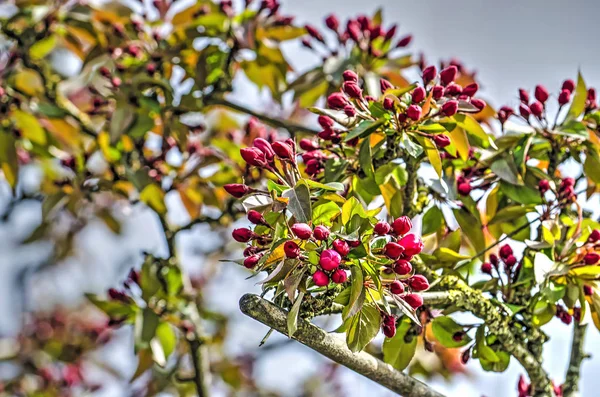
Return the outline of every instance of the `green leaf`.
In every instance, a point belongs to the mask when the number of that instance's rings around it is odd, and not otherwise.
[[[294,216],[298,222],[307,223],[311,221],[312,215],[310,196],[310,192],[306,184],[302,180],[292,189],[285,190],[282,195],[282,196],[290,199],[287,207]]]
[[[22,136],[36,144],[42,145],[46,145],[47,139],[46,133],[36,118],[36,117],[31,114],[24,112],[20,110],[15,110],[12,114],[16,126],[21,132]]]
[[[476,345],[475,343],[476,351],[476,357],[480,359],[480,361],[494,362],[498,362],[500,360],[498,356],[494,350],[487,345],[485,338],[485,325],[480,325],[477,330],[476,335]]]
[[[288,314],[287,319],[287,323],[288,335],[290,338],[294,335],[297,330],[297,325],[299,312],[304,295],[304,291],[300,291],[292,307]]]
[[[442,164],[440,155],[438,150],[436,146],[431,139],[427,138],[419,139],[428,158],[429,162],[436,172],[441,179],[442,176]]]
[[[432,325],[432,330],[435,337],[444,347],[451,348],[461,347],[466,345],[473,340],[464,331],[463,327],[456,323],[451,317],[443,316],[434,318]],[[461,333],[463,337],[459,340],[455,340],[454,337],[457,333]]]
[[[587,88],[584,80],[581,73],[579,71],[578,76],[577,85],[575,90],[575,94],[573,100],[569,109],[567,117],[574,119],[578,117],[585,109],[585,105],[587,98]]]
[[[600,157],[596,151],[592,149],[588,149],[585,162],[584,163],[583,168],[585,175],[591,179],[595,184],[600,184]]]
[[[156,330],[158,326],[159,322],[159,318],[157,314],[151,309],[147,307],[137,314],[135,325],[136,345],[136,349],[143,349],[148,347],[151,341],[156,334]]]
[[[513,161],[509,161],[508,159],[504,158],[500,158],[492,163],[490,167],[491,171],[495,173],[499,178],[505,181],[514,185],[522,185],[523,182]]]
[[[122,100],[118,101],[118,105],[112,115],[110,122],[110,143],[113,144],[117,142],[122,135],[126,134],[134,123],[136,118],[135,108],[131,105]]]
[[[393,338],[385,338],[383,344],[382,349],[384,360],[387,363],[393,366],[397,371],[403,371],[409,364],[415,354],[418,340],[417,335],[407,335],[408,331],[410,331],[412,324],[410,320],[405,317],[401,321]]]
[[[485,240],[482,229],[482,226],[478,219],[471,214],[463,208],[455,209],[453,212],[463,234],[466,235],[473,248],[478,252],[482,251],[485,247]]]
[[[473,116],[466,114],[459,113],[454,116],[453,117],[459,127],[463,128],[468,134],[480,141],[482,147],[486,148],[490,146],[495,147],[495,146],[488,135],[478,122]]]
[[[526,214],[535,209],[535,207],[531,206],[519,206],[511,206],[503,208],[496,213],[494,217],[489,223],[491,225],[500,223],[505,222],[510,222],[516,219],[523,218]]]
[[[447,263],[454,263],[471,258],[468,256],[462,255],[448,248],[440,247],[435,250],[433,254],[440,262]]]
[[[358,215],[360,217],[365,219],[369,217],[368,216],[363,206],[360,202],[356,197],[352,197],[343,204],[342,209],[342,222],[345,226],[351,220],[354,215]]]
[[[331,201],[329,201],[322,204],[317,205],[313,210],[312,219],[314,225],[318,225],[323,224],[328,226],[332,225],[334,219],[339,215],[341,211],[337,204]]]
[[[381,321],[381,317],[378,309],[375,303],[366,303],[358,313],[351,317],[349,319],[348,327],[346,333],[346,341],[350,350],[355,353],[363,350],[368,343],[375,338],[379,331]]]
[[[19,171],[19,165],[16,150],[16,140],[13,135],[4,131],[0,130],[0,166],[6,180],[13,189],[16,187],[18,181]]]
[[[158,185],[153,183],[146,186],[140,193],[140,200],[146,204],[156,212],[161,215],[163,215],[167,212],[167,208],[165,202],[165,193]]]
[[[373,166],[371,148],[370,143],[370,139],[364,139],[360,147],[359,154],[359,163],[361,168],[365,174],[369,178],[374,178],[374,170]]]
[[[325,184],[308,179],[302,179],[303,182],[307,184],[310,188],[320,189],[328,191],[343,191],[345,186],[341,183],[337,182],[332,182]]]
[[[422,224],[422,235],[426,235],[437,232],[443,224],[444,220],[443,214],[441,210],[438,206],[434,205],[427,211],[423,217]]]
[[[381,118],[377,120],[364,120],[359,123],[355,128],[351,129],[344,139],[344,142],[347,142],[355,138],[363,138],[369,135],[374,132],[387,121],[385,118]]]
[[[363,306],[365,300],[365,296],[364,277],[362,269],[360,266],[351,266],[351,279],[350,296],[347,304],[341,316],[345,319],[353,316],[361,310]]]
[[[460,157],[463,161],[467,161],[468,157],[469,157],[470,147],[467,135],[464,129],[460,128],[454,128],[450,133],[451,142],[453,143]]]
[[[40,60],[50,53],[55,47],[57,43],[57,39],[56,35],[52,35],[41,40],[35,42],[29,49],[29,53],[32,59]]]
[[[177,342],[177,338],[172,326],[168,323],[164,322],[161,322],[156,329],[156,338],[159,342],[162,349],[165,359],[168,359],[171,354],[174,350]]]
[[[525,185],[526,186],[519,186],[515,185],[502,181],[500,184],[500,188],[502,192],[512,200],[518,203],[525,204],[525,205],[532,204],[541,204],[542,200],[541,196],[538,190]]]

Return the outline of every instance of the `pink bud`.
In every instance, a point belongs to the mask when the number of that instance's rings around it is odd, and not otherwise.
[[[349,254],[350,250],[349,244],[345,241],[344,240],[336,239],[333,243],[333,247],[337,253],[338,252],[341,256],[346,256]]]
[[[444,95],[447,96],[458,96],[462,94],[462,90],[463,90],[461,86],[455,83],[451,83],[446,86],[446,87],[444,91]]]
[[[449,117],[452,116],[457,113],[458,109],[458,101],[454,100],[451,100],[444,103],[441,108],[441,112],[445,115]]]
[[[384,255],[391,259],[398,259],[402,253],[403,253],[405,248],[399,244],[394,242],[390,242],[385,245],[384,250]]]
[[[394,102],[392,98],[388,97],[385,97],[383,101],[383,107],[387,110],[393,110],[394,106]]]
[[[335,32],[338,32],[339,26],[339,21],[337,17],[333,14],[331,14],[325,19],[325,23],[327,27],[331,30]]]
[[[543,113],[543,105],[541,102],[535,101],[537,102],[533,102],[530,106],[531,113],[537,117],[539,119],[542,117]]]
[[[403,216],[398,218],[393,222],[391,226],[395,233],[401,236],[405,235],[407,233],[411,230],[412,226],[412,222],[408,216]]]
[[[423,304],[423,299],[420,295],[416,294],[409,294],[402,297],[402,299],[410,306],[414,309],[416,309],[422,306]]]
[[[550,189],[550,184],[548,180],[544,179],[542,180],[540,180],[538,184],[538,190],[539,190],[542,195]]]
[[[287,258],[293,259],[299,257],[300,255],[300,249],[297,243],[291,240],[289,240],[284,243],[284,252]]]
[[[600,230],[596,229],[594,229],[590,234],[588,238],[588,242],[594,243],[599,241],[600,239]]]
[[[384,79],[380,79],[380,88],[382,93],[384,93],[389,89],[393,89],[394,87],[389,81]]]
[[[419,291],[423,291],[429,288],[429,284],[427,279],[424,276],[420,275],[414,275],[413,277],[409,279],[408,283],[413,290],[419,292]]]
[[[500,257],[504,259],[508,258],[509,256],[513,254],[513,251],[511,246],[507,244],[505,244],[500,248],[499,253]]]
[[[463,94],[469,96],[467,97],[471,97],[475,95],[479,88],[478,84],[477,83],[473,83],[468,85],[462,90],[462,92]]]
[[[252,190],[247,185],[241,184],[227,184],[223,186],[226,191],[234,197],[236,198],[240,198],[249,193]]]
[[[537,85],[535,88],[535,94],[534,92],[535,97],[539,102],[543,103],[548,99],[549,95],[547,90],[545,87],[541,85]]]
[[[559,95],[558,98],[558,102],[560,106],[567,104],[570,100],[571,93],[569,90],[563,89]]]
[[[331,129],[334,125],[334,120],[327,116],[323,115],[319,115],[318,120],[319,125],[324,129],[326,130]]]
[[[396,280],[395,280],[390,284],[389,288],[391,293],[396,295],[404,293],[404,286],[400,281]]]
[[[350,70],[345,70],[342,75],[344,81],[347,82],[351,82],[358,83],[358,76],[354,71]]]
[[[336,92],[331,94],[330,95],[327,100],[327,102],[328,106],[332,109],[341,110],[348,104],[348,100],[347,99],[342,93]]]
[[[324,270],[329,271],[333,270],[337,268],[341,262],[341,258],[339,253],[331,249],[327,249],[322,252],[319,260],[319,264]]]
[[[403,247],[404,255],[411,256],[417,255],[422,251],[424,246],[422,240],[414,234],[408,234],[401,238],[397,243]]]
[[[438,134],[433,137],[434,142],[438,148],[443,148],[449,146],[451,143],[450,138],[444,134]]]
[[[278,141],[277,141],[272,144],[272,146],[273,150],[277,156],[281,158],[281,159],[292,160],[294,159],[294,152],[292,148],[286,143]]]
[[[360,87],[359,87],[357,83],[350,81],[346,81],[345,83],[344,81],[342,88],[345,93],[351,98],[355,99],[359,99],[362,98],[362,91]]]
[[[252,145],[262,151],[265,155],[265,158],[270,161],[274,158],[275,154],[270,143],[266,140],[262,138],[255,138]]]
[[[480,111],[481,111],[486,107],[486,103],[484,100],[476,98],[472,98],[470,103]]]
[[[412,269],[412,265],[408,261],[401,259],[395,263],[393,270],[396,273],[402,276],[406,275],[411,273]]]
[[[346,282],[347,280],[347,274],[345,270],[337,268],[333,273],[331,277],[332,281],[337,284],[342,284]]]
[[[251,229],[245,228],[238,228],[233,230],[232,235],[232,236],[236,241],[241,242],[247,242],[251,240],[254,236],[254,234]]]
[[[257,254],[253,255],[252,255],[244,259],[243,264],[245,268],[251,269],[255,267],[258,263],[261,258],[261,255]]]
[[[380,235],[380,236],[385,235],[389,233],[391,229],[391,226],[386,222],[381,221],[383,222],[379,222],[374,226],[374,230],[375,234]]]
[[[428,84],[430,82],[435,78],[437,74],[437,70],[435,66],[431,65],[424,69],[422,73],[422,76],[424,84]]]
[[[393,38],[397,30],[397,25],[393,25],[387,32],[385,35],[384,40],[384,42],[387,42]]]
[[[315,239],[320,240],[320,241],[327,240],[330,234],[330,230],[326,227],[321,225],[314,227],[314,235]]]
[[[419,86],[414,89],[412,93],[412,102],[416,104],[420,103],[421,102],[425,99],[426,93],[425,89],[423,87]]]
[[[343,110],[346,116],[351,117],[357,116],[356,115],[356,111],[355,107],[351,104],[349,104],[345,106]]]
[[[396,48],[403,48],[407,46],[411,43],[412,39],[412,35],[407,35],[399,40],[396,46]]]
[[[320,32],[314,27],[311,25],[305,25],[305,28],[308,34],[312,37],[318,41],[322,43],[325,43],[324,39]]]
[[[312,235],[312,230],[310,226],[305,223],[295,223],[291,228],[292,232],[299,238],[303,240],[309,240]]]
[[[411,119],[415,121],[419,120],[421,118],[421,114],[422,110],[420,106],[416,105],[413,104],[408,107],[406,111],[406,115]]]
[[[265,219],[261,213],[255,210],[249,210],[247,214],[248,220],[252,223],[256,225],[262,225],[266,224],[266,223]]]
[[[433,87],[432,92],[432,97],[434,100],[438,100],[442,98],[444,91],[444,87],[440,86],[441,85],[437,85]]]
[[[530,109],[526,104],[522,103],[519,106],[519,112],[521,116],[527,120],[528,120],[531,114],[531,110]]]
[[[568,79],[564,81],[562,85],[562,90],[566,90],[570,92],[568,93],[572,93],[575,88],[575,82],[572,80]]]
[[[453,81],[456,77],[458,71],[456,66],[452,65],[444,69],[440,72],[440,81],[443,85],[447,85]]]
[[[313,151],[319,149],[319,147],[318,143],[314,141],[307,138],[304,138],[300,140],[299,144],[300,148],[306,151]]]
[[[459,184],[458,183],[457,190],[460,195],[466,196],[469,195],[472,189],[470,183],[468,182],[464,182]]]
[[[594,252],[590,252],[585,255],[583,259],[584,263],[588,265],[592,265],[597,264],[600,259],[600,255]]]
[[[320,270],[317,270],[313,275],[313,281],[315,285],[320,287],[327,286],[329,283],[329,278],[326,273]]]
[[[481,266],[481,270],[483,273],[491,275],[492,271],[492,264],[488,262],[484,262]]]
[[[526,90],[521,88],[520,90],[519,88],[519,97],[521,101],[522,102],[527,105],[529,102],[529,95]]]

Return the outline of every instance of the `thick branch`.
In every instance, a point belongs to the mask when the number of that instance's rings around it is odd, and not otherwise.
[[[212,96],[207,101],[207,105],[217,105],[224,106],[229,108],[252,116],[273,127],[285,129],[289,131],[292,136],[298,133],[318,134],[316,133],[320,132],[309,127],[308,127],[293,123],[289,121],[271,117],[254,111],[241,105],[234,103],[220,96]]]
[[[206,397],[210,396],[208,386],[209,383],[207,378],[210,374],[210,364],[206,350],[206,346],[197,339],[189,341],[190,348],[194,369],[194,375],[193,380],[199,397]]]
[[[304,320],[299,320],[298,329],[294,335],[294,339],[336,362],[349,368],[398,394],[409,397],[438,397],[442,395],[421,382],[396,370],[388,364],[381,361],[366,352],[352,353],[342,339],[334,335],[329,334],[318,327]],[[240,301],[240,308],[243,313],[274,329],[283,334],[287,335],[287,312],[272,303],[252,294],[245,294]]]
[[[564,397],[576,397],[579,393],[579,380],[581,372],[581,366],[583,361],[587,356],[584,350],[584,342],[587,325],[582,325],[575,322],[573,330],[573,337],[571,349],[571,353],[569,365],[567,369],[566,377],[564,385]]]

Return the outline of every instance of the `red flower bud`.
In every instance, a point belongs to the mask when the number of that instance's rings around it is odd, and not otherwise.
[[[394,324],[388,325],[384,324],[382,328],[384,335],[388,338],[392,338],[395,336],[396,332],[396,328],[395,323]]]
[[[479,88],[479,85],[476,83],[472,83],[463,88],[462,93],[463,94],[469,96],[467,97],[471,97],[475,95]]]
[[[415,121],[419,120],[421,118],[421,114],[422,110],[420,106],[416,105],[413,104],[408,107],[406,111],[407,116],[411,119]]]
[[[392,228],[396,234],[402,236],[409,232],[412,227],[412,223],[409,217],[407,216],[403,216],[398,218],[392,223]]]
[[[382,93],[384,93],[389,89],[393,89],[394,87],[389,81],[384,79],[380,79],[380,88]]]
[[[444,91],[444,95],[447,96],[458,96],[462,94],[462,87],[459,85],[455,83],[451,83],[446,86],[446,87]]]
[[[524,89],[520,88],[522,89],[519,89],[519,95],[520,101],[526,105],[529,103],[529,96],[528,92]]]
[[[421,102],[425,99],[426,93],[425,89],[423,87],[419,86],[414,89],[412,93],[412,102],[416,104]]]
[[[249,147],[245,148],[242,148],[240,151],[242,158],[250,165],[259,167],[263,167],[267,166],[267,161],[265,155],[265,153],[256,147]]]
[[[354,71],[350,70],[345,70],[342,75],[344,82],[351,82],[358,83],[358,76]]]
[[[489,259],[492,264],[492,265],[497,266],[499,262],[497,255],[493,254],[490,254]]]
[[[265,158],[269,161],[270,161],[274,158],[275,154],[271,144],[266,140],[262,138],[256,138],[253,142],[253,146],[261,151],[265,154]]]
[[[444,91],[444,87],[440,86],[441,85],[437,85],[433,87],[432,92],[432,97],[434,100],[438,100],[442,98]]]
[[[320,241],[327,240],[330,234],[330,230],[326,227],[321,225],[314,227],[314,235],[315,239],[320,240]]]
[[[540,192],[540,193],[544,194],[546,192],[550,189],[550,185],[549,181],[544,179],[545,180],[540,180],[538,184],[538,188]]]
[[[247,228],[238,228],[233,230],[232,235],[232,236],[236,241],[241,242],[247,242],[251,240],[254,236],[254,235],[253,231]]]
[[[538,118],[541,118],[543,113],[543,107],[542,103],[535,101],[537,102],[533,102],[530,106],[531,113]]]
[[[394,37],[397,30],[397,25],[393,25],[386,33],[384,38],[384,42],[388,42],[390,40]]]
[[[510,245],[506,244],[500,248],[499,253],[500,257],[504,259],[508,258],[509,256],[513,254],[513,251]]]
[[[472,98],[470,103],[480,111],[484,109],[486,107],[486,103],[484,100],[476,98]]]
[[[386,222],[381,221],[383,222],[379,222],[374,226],[374,230],[375,234],[382,236],[387,234],[391,231],[391,226]]]
[[[356,111],[355,107],[351,104],[349,104],[345,106],[343,110],[347,117],[353,117],[356,115]]]
[[[538,84],[535,88],[535,94],[534,92],[535,97],[539,102],[544,103],[548,99],[549,95],[547,89],[543,86]]]
[[[325,19],[325,23],[327,27],[331,30],[335,32],[338,32],[339,26],[339,21],[337,17],[335,15],[331,14]]]
[[[332,109],[341,110],[348,104],[348,100],[347,99],[342,93],[337,92],[330,94],[327,100],[327,102],[328,106]]]
[[[592,265],[597,264],[600,259],[600,255],[594,252],[592,252],[586,254],[583,259],[584,263],[588,265]]]
[[[420,275],[414,275],[413,277],[409,279],[408,283],[413,290],[418,292],[419,291],[423,291],[429,288],[429,284],[427,279],[424,276]]]
[[[563,82],[562,87],[562,88],[560,89],[569,91],[569,93],[572,93],[575,88],[575,82],[572,80],[568,79]]]
[[[351,98],[355,99],[359,99],[362,98],[362,91],[361,89],[356,82],[349,81],[345,81],[347,82],[344,82],[342,88],[345,93]]]
[[[416,294],[408,294],[402,297],[402,299],[410,306],[414,309],[416,309],[422,306],[423,304],[423,299],[420,295]]]
[[[588,242],[594,243],[600,240],[600,230],[596,229],[590,233],[590,234],[588,238]]]
[[[526,104],[522,103],[519,106],[519,112],[521,116],[527,120],[528,120],[531,114],[531,110],[530,109]]]
[[[469,195],[472,189],[472,188],[469,182],[464,182],[459,184],[458,183],[457,190],[460,195],[466,196]]]
[[[409,274],[412,272],[412,266],[408,261],[401,259],[399,259],[395,264],[393,269],[395,273],[396,273],[402,276]]]
[[[384,247],[384,255],[391,259],[398,259],[400,256],[404,251],[404,247],[397,243],[393,242],[388,242]]]
[[[558,97],[558,102],[560,106],[567,104],[570,100],[571,92],[567,90],[563,89],[565,90],[562,90]]]
[[[583,291],[584,289],[584,295],[587,296],[592,296],[593,294],[593,289],[592,287],[588,285],[584,285]]]
[[[507,267],[511,268],[512,267],[517,263],[517,260],[515,256],[513,255],[509,255],[504,261]]]
[[[265,219],[261,213],[255,210],[249,210],[247,214],[247,216],[250,222],[256,225],[265,225],[266,223]]]
[[[312,140],[307,138],[304,138],[300,140],[299,144],[300,148],[306,151],[313,151],[319,149],[319,147],[318,143]]]
[[[587,92],[587,100],[592,102],[596,100],[596,90],[593,88],[589,88]]]
[[[402,48],[408,46],[412,40],[412,35],[407,35],[399,40],[396,46],[396,48]]]
[[[227,184],[223,186],[226,191],[231,195],[236,198],[240,198],[247,194],[251,191],[251,188],[246,185],[242,184]]]
[[[447,116],[449,117],[452,116],[457,113],[458,109],[458,101],[454,100],[451,100],[444,103],[441,108],[441,112]]]
[[[346,256],[348,255],[350,251],[350,247],[348,243],[344,240],[336,239],[333,243],[333,248],[342,256]]]
[[[481,270],[483,273],[491,275],[492,271],[492,264],[488,262],[484,262],[481,266]]]
[[[107,78],[111,77],[111,73],[109,69],[105,66],[103,66],[99,68],[99,71],[100,75],[106,78]]]
[[[311,25],[305,25],[305,28],[308,34],[313,38],[322,43],[325,43],[324,39],[322,35],[316,28]]]
[[[272,144],[273,151],[274,151],[276,155],[280,157],[281,159],[292,160],[294,159],[294,152],[291,146],[286,143],[278,141]]]
[[[324,270],[329,271],[336,269],[339,265],[341,261],[340,254],[334,250],[328,249],[322,252],[319,260],[319,264]]]
[[[286,257],[292,259],[296,258],[300,256],[300,249],[297,243],[291,240],[289,240],[284,243],[284,250]]]
[[[337,268],[333,273],[331,277],[332,281],[337,284],[342,284],[346,282],[347,280],[347,274],[345,270]]]
[[[383,107],[387,110],[392,110],[394,106],[394,102],[392,98],[388,97],[385,97],[383,101]]]
[[[243,266],[249,269],[250,269],[254,268],[258,263],[261,258],[261,255],[257,254],[253,255],[252,255],[244,259]]]
[[[323,167],[319,161],[320,160],[312,159],[306,163],[305,172],[309,175],[314,176],[316,175],[323,170]]]
[[[451,143],[450,138],[444,134],[438,134],[433,137],[433,141],[434,141],[437,147],[442,148],[449,146]]]
[[[407,234],[397,242],[404,248],[404,255],[411,256],[411,257],[420,253],[423,249],[423,243],[420,238],[413,234]]]
[[[432,65],[425,68],[422,73],[422,76],[424,84],[426,85],[430,82],[435,78],[437,74],[437,70],[435,66]]]
[[[470,349],[466,349],[461,355],[461,363],[464,365],[466,365],[468,362],[470,358],[471,353],[469,352],[471,351]]]
[[[444,69],[440,72],[440,81],[443,86],[447,85],[453,81],[455,80],[458,70],[456,66],[452,65]]]
[[[394,294],[400,294],[404,293],[405,287],[404,289],[404,285],[400,282],[401,281],[395,280],[390,284],[389,288],[391,293]]]
[[[317,270],[313,275],[313,281],[315,285],[320,287],[329,285],[329,278],[326,273],[320,270]]]
[[[327,116],[323,115],[319,115],[318,120],[318,122],[323,129],[325,130],[329,130],[333,128],[334,124],[334,120]]]
[[[309,240],[312,235],[312,230],[310,226],[304,223],[295,223],[295,224],[291,226],[291,229],[294,234],[299,238],[303,240]]]

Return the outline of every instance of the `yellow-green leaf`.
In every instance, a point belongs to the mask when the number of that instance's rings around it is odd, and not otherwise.
[[[12,114],[14,120],[17,127],[20,131],[23,137],[27,138],[34,143],[41,145],[45,145],[47,141],[46,133],[39,122],[36,117],[28,113],[24,112],[20,110],[15,110]]]
[[[57,43],[57,39],[56,34],[48,37],[37,42],[30,47],[29,52],[31,58],[36,59],[41,59],[48,55],[55,47]]]
[[[144,188],[140,194],[140,200],[146,204],[160,215],[164,215],[167,210],[164,199],[165,195],[164,191],[156,184],[149,184]]]
[[[584,80],[580,71],[578,74],[578,79],[574,97],[568,112],[568,118],[576,118],[584,111],[587,98],[587,88]]]

